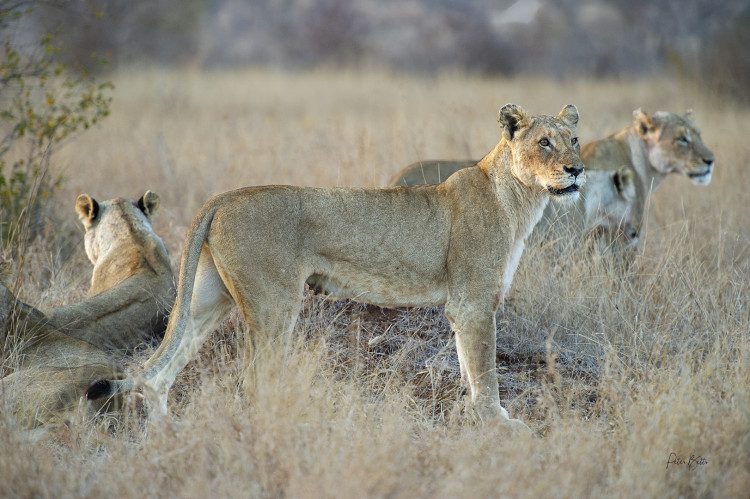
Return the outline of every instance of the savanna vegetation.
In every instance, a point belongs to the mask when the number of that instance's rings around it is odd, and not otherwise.
[[[43,308],[83,300],[91,274],[73,207],[76,196],[85,192],[99,199],[140,196],[147,188],[159,194],[163,203],[154,221],[177,270],[185,234],[195,212],[213,194],[244,185],[382,186],[404,165],[422,159],[479,158],[498,142],[497,109],[511,101],[536,114],[556,114],[565,103],[576,104],[580,112],[579,135],[584,143],[628,125],[633,109],[683,111],[692,107],[705,142],[717,156],[712,184],[698,187],[685,178],[668,178],[651,199],[639,253],[629,266],[619,264],[607,254],[571,246],[557,252],[538,245],[526,249],[507,300],[498,313],[498,371],[503,405],[532,428],[535,438],[509,438],[491,425],[476,425],[466,418],[455,347],[441,309],[388,310],[306,294],[292,353],[283,365],[273,365],[251,389],[243,389],[242,319],[233,313],[180,376],[171,394],[169,419],[147,426],[137,396],[122,417],[75,418],[37,440],[29,438],[0,405],[0,495],[4,497],[117,496],[384,497],[605,497],[745,497],[750,487],[750,221],[747,217],[750,149],[744,136],[750,110],[718,94],[707,94],[682,79],[608,80],[480,77],[445,73],[435,77],[401,76],[382,71],[320,70],[300,73],[271,70],[174,71],[122,67],[111,77],[116,91],[109,118],[55,152],[50,175],[67,179],[50,199],[48,226],[25,246],[13,288],[25,301]],[[127,366],[135,374],[152,349],[146,346]],[[13,352],[4,352],[3,362],[12,362]]]

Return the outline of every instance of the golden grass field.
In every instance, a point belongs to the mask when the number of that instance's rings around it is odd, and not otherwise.
[[[53,168],[68,179],[54,200],[59,225],[28,248],[21,266],[21,298],[38,307],[52,307],[84,299],[91,273],[74,208],[75,196],[85,192],[100,200],[121,196],[137,199],[148,188],[162,197],[153,228],[164,239],[177,272],[184,237],[193,217],[211,194],[246,185],[382,186],[404,165],[420,159],[479,158],[498,142],[497,110],[508,101],[519,104],[533,114],[556,114],[568,102],[579,106],[579,135],[585,143],[630,124],[633,109],[681,111],[692,108],[706,144],[716,153],[716,171],[709,187],[695,186],[686,178],[668,178],[651,199],[639,256],[625,271],[605,255],[569,248],[562,256],[533,246],[525,252],[506,303],[498,315],[498,364],[503,404],[532,428],[536,438],[507,438],[494,427],[466,421],[454,344],[440,309],[392,311],[308,295],[297,328],[297,341],[283,372],[260,374],[262,380],[252,392],[237,388],[244,364],[238,314],[233,314],[181,375],[171,394],[171,418],[149,427],[134,409],[124,417],[72,422],[44,441],[29,442],[6,415],[0,416],[0,497],[143,497],[747,497],[750,483],[750,151],[745,133],[750,111],[673,79],[614,81],[482,78],[459,75],[405,77],[376,71],[289,73],[264,70],[207,73],[131,69],[112,76],[116,87],[111,117],[55,154]],[[137,372],[149,349],[128,367]]]

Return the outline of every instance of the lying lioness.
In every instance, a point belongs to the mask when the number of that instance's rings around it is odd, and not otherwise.
[[[155,411],[166,413],[168,391],[179,373],[236,301],[249,329],[255,365],[264,360],[258,348],[268,348],[275,336],[287,344],[300,309],[305,282],[330,294],[388,307],[442,305],[455,333],[462,378],[470,388],[473,407],[482,419],[491,417],[508,426],[526,429],[522,421],[510,419],[500,403],[495,358],[496,310],[511,282],[527,238],[551,197],[575,201],[584,178],[576,131],[578,113],[576,107],[568,104],[557,116],[531,116],[518,106],[510,104],[500,109],[499,122],[502,128],[501,142],[474,167],[463,170],[439,186],[362,189],[321,189],[281,186],[246,188],[224,193],[208,201],[197,215],[188,234],[182,261],[177,300],[162,344],[146,364],[144,373],[137,379],[103,380],[89,387],[88,398],[99,399],[141,386]]]
[[[3,409],[12,413],[17,424],[22,428],[31,429],[41,426],[66,422],[77,407],[86,389],[91,382],[104,376],[118,379],[126,376],[121,367],[107,352],[79,339],[69,336],[55,327],[42,312],[17,300],[7,287],[0,284],[0,316],[8,322],[13,333],[17,335],[15,349],[18,360],[17,364],[8,366],[14,371],[0,380],[0,399]],[[86,412],[93,413],[120,408],[121,396],[87,403]]]
[[[124,373],[118,363],[113,360],[113,352],[130,348],[142,341],[158,338],[165,328],[164,319],[174,299],[173,278],[169,257],[162,241],[151,229],[151,217],[160,206],[159,197],[148,190],[138,201],[118,198],[100,203],[87,195],[78,196],[76,208],[86,230],[85,245],[87,253],[94,267],[88,299],[45,313],[20,301],[4,286],[0,284],[0,320],[8,325],[13,340],[17,363],[8,367],[15,371],[0,380],[0,398],[13,413],[18,423],[27,428],[65,421],[77,406],[87,387],[99,378],[123,378]],[[118,407],[120,401],[102,399],[86,407],[91,413]]]

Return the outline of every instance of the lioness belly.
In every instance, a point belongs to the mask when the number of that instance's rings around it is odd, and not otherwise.
[[[439,305],[444,304],[447,296],[447,288],[444,282],[434,281],[417,282],[381,275],[376,275],[351,272],[341,269],[334,275],[314,274],[307,279],[307,283],[314,289],[334,297],[347,298],[384,307],[412,306],[419,307]]]

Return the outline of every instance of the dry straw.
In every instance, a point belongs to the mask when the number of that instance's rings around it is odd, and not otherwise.
[[[493,147],[500,135],[494,118],[500,105],[515,101],[534,113],[552,113],[571,102],[581,110],[580,137],[584,143],[629,124],[632,109],[681,111],[690,107],[718,161],[711,185],[696,187],[685,178],[669,178],[651,198],[641,252],[630,265],[620,265],[606,254],[573,246],[527,248],[508,299],[498,315],[498,365],[503,403],[537,433],[537,439],[509,439],[491,427],[466,422],[454,345],[440,309],[390,311],[307,295],[291,353],[250,382],[245,380],[240,318],[230,317],[179,377],[170,399],[171,418],[145,427],[137,398],[124,417],[71,422],[52,431],[52,439],[36,442],[25,439],[2,409],[0,425],[0,496],[177,496],[326,497],[683,496],[744,497],[750,489],[750,306],[750,222],[747,216],[750,154],[743,137],[750,111],[670,80],[608,81],[477,78],[459,75],[415,79],[383,73],[241,71],[208,73],[176,73],[133,68],[114,78],[117,90],[110,119],[59,153],[57,167],[69,179],[58,198],[59,212],[75,228],[73,201],[82,191],[102,199],[154,190],[162,197],[162,208],[155,221],[176,266],[190,219],[212,194],[244,185],[284,183],[319,186],[384,184],[399,168],[418,159],[479,157]],[[34,305],[53,306],[82,299],[89,270],[80,244],[69,253],[54,240],[38,240],[26,255],[21,296]],[[150,351],[145,351],[128,366],[136,372]]]

